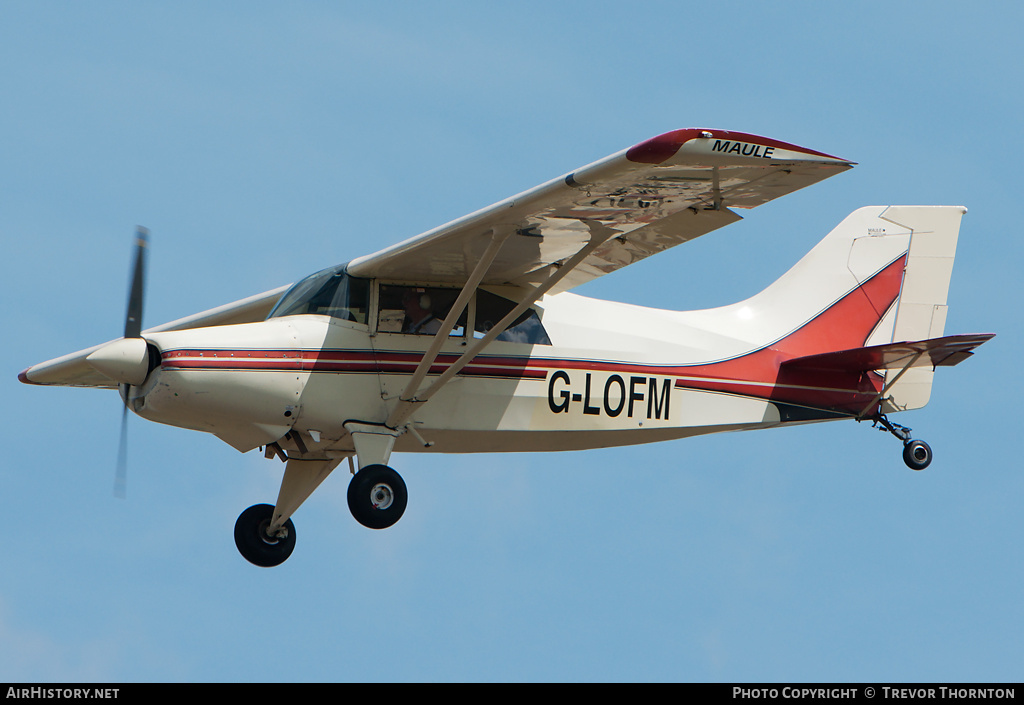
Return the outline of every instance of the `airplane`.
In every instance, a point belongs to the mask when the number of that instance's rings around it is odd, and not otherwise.
[[[235,545],[246,560],[262,568],[280,565],[293,551],[296,533],[291,516],[333,470],[346,460],[351,476],[346,499],[356,521],[377,530],[397,523],[406,509],[409,492],[400,474],[388,465],[393,452],[550,452],[637,444],[706,434],[844,419],[867,421],[902,440],[904,463],[919,471],[933,460],[930,447],[887,416],[927,404],[935,367],[959,364],[993,334],[944,336],[947,294],[962,215],[962,206],[869,206],[852,212],[779,280],[745,301],[706,310],[672,311],[597,300],[571,293],[569,289],[742,219],[736,209],[750,209],[851,168],[854,162],[781,141],[735,131],[690,128],[668,132],[393,246],[313,274],[295,283],[146,330],[141,326],[148,231],[138,229],[124,337],[27,368],[18,376],[23,383],[118,389],[127,410],[145,419],[213,434],[242,453],[256,449],[286,465],[276,503],[246,508],[234,526]]]

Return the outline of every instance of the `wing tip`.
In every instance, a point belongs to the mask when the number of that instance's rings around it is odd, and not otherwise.
[[[20,372],[18,376],[19,381],[25,384],[39,385],[40,383],[34,381],[28,378],[28,374],[32,367],[29,367]]]
[[[815,160],[827,160],[851,167],[856,163],[826,153],[774,139],[742,132],[699,128],[685,128],[662,134],[635,145],[626,152],[627,159],[636,163],[659,164],[663,163],[672,157],[688,142],[699,139],[715,139],[719,143],[740,143],[754,146],[754,151],[748,154],[737,152],[742,156],[754,156],[763,157],[773,154],[775,150],[783,150],[807,156]],[[765,152],[757,151],[758,147]]]

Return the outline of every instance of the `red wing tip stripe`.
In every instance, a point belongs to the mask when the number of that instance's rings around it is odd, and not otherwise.
[[[742,132],[696,128],[687,128],[665,133],[640,143],[627,150],[626,156],[631,162],[650,164],[661,164],[675,155],[684,144],[695,139],[709,139],[713,138],[759,145],[766,148],[782,149],[811,156],[828,159],[849,164],[853,163],[839,157],[778,140]]]
[[[41,383],[33,381],[28,376],[28,372],[33,368],[29,367],[22,371],[18,374],[18,378],[22,383],[42,386]]]

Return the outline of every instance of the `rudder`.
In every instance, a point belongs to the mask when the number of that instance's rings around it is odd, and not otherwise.
[[[962,216],[967,210],[961,206],[890,206],[879,216],[900,228],[912,232],[904,277],[896,309],[891,342],[916,341],[943,337],[947,311],[947,298]],[[933,367],[915,367],[906,371],[888,390],[882,404],[882,413],[920,408],[929,401],[934,371]],[[897,369],[886,372],[887,383],[900,373]]]

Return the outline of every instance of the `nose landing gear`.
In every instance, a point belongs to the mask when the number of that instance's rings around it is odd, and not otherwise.
[[[878,426],[880,430],[887,431],[902,441],[904,445],[903,458],[906,465],[913,470],[918,471],[925,469],[931,462],[933,455],[930,446],[924,441],[912,439],[910,433],[912,429],[889,421],[884,414],[877,414],[872,420],[874,428]]]

